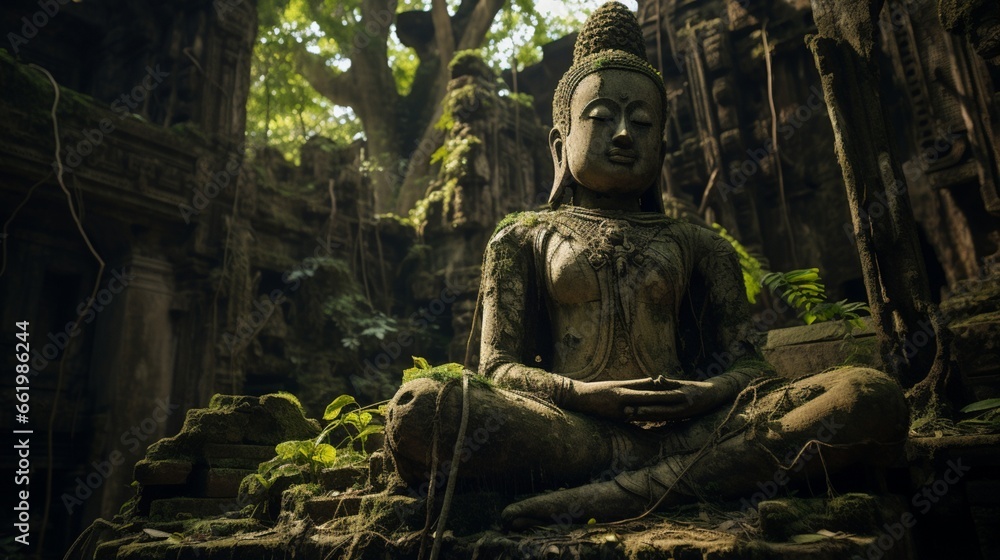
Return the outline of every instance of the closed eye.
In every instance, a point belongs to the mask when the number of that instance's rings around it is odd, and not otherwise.
[[[652,116],[650,115],[648,111],[643,108],[636,109],[631,115],[630,119],[633,124],[640,126],[652,126],[653,122]]]
[[[586,115],[587,118],[595,120],[604,121],[610,120],[614,118],[613,112],[606,107],[602,106],[596,106],[589,110]]]

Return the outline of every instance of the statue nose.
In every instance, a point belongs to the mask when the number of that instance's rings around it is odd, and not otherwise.
[[[622,148],[628,148],[632,146],[632,137],[625,121],[619,122],[619,124],[615,133],[612,139],[612,142],[614,146]]]

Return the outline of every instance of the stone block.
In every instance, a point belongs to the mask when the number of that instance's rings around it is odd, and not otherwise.
[[[199,498],[179,497],[153,500],[150,506],[149,519],[156,521],[170,521],[179,519],[216,516],[228,510],[233,502],[233,499],[215,498]]]
[[[176,436],[199,442],[231,444],[242,442],[247,431],[247,417],[243,414],[237,414],[230,410],[213,408],[189,410],[180,434]]]
[[[116,560],[120,548],[124,546],[132,543],[138,540],[136,536],[122,538],[104,542],[97,546],[92,560]]]
[[[364,484],[367,479],[367,469],[355,467],[341,467],[322,470],[320,474],[320,484],[327,490],[346,490],[358,483]]]
[[[384,481],[384,477],[386,469],[386,458],[384,452],[378,451],[373,453],[369,456],[368,469],[368,485],[373,488],[379,490],[384,490],[386,486]]]
[[[273,445],[227,444],[206,444],[203,449],[203,455],[210,468],[227,468],[256,470],[259,464],[273,458],[277,454]]]
[[[238,495],[241,482],[247,475],[254,474],[256,470],[224,468],[213,468],[201,471],[199,475],[201,495],[207,498],[234,498]]]
[[[277,395],[265,395],[259,398],[259,407],[250,407],[248,411],[248,429],[245,435],[244,443],[263,445],[275,445],[284,441],[310,439],[316,437],[320,431],[320,425],[314,420],[305,418],[303,412],[298,406],[288,399]]]
[[[790,378],[820,372],[830,368],[845,365],[855,365],[873,367],[877,362],[874,333],[867,322],[863,328],[850,331],[842,320],[811,325],[772,330],[767,333],[767,339],[762,351],[763,356],[775,369],[778,374]]]
[[[361,506],[361,496],[356,495],[327,496],[312,498],[305,502],[305,511],[315,524],[320,524],[335,518],[356,515],[360,512]]]
[[[877,535],[882,528],[882,524],[885,520],[899,517],[900,507],[892,500],[884,500],[868,494],[856,493],[849,493],[828,500],[821,498],[807,499],[787,498],[763,501],[758,506],[761,532],[767,540],[781,542],[796,534],[808,534],[823,530],[861,535]]]
[[[182,485],[186,483],[193,467],[191,461],[171,460],[158,460],[152,461],[145,459],[136,463],[134,469],[134,479],[144,486],[167,485]]]

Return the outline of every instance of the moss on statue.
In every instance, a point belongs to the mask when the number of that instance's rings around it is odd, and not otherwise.
[[[522,211],[520,212],[514,212],[504,217],[497,225],[494,231],[493,235],[495,235],[500,231],[509,226],[516,224],[520,225],[526,228],[531,228],[541,223],[543,214],[538,212],[528,211]]]

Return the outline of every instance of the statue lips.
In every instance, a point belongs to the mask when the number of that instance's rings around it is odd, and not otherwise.
[[[621,164],[633,164],[638,158],[637,154],[631,150],[626,150],[618,148],[613,148],[608,153],[608,158],[611,162]]]

